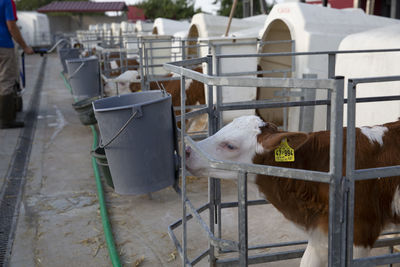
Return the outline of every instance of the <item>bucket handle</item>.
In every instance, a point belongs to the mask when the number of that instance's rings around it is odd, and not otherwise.
[[[69,80],[73,78],[73,76],[75,76],[85,64],[84,60],[79,67],[70,75],[69,76],[68,78]]]
[[[116,134],[107,142],[103,145],[101,139],[100,142],[99,147],[101,148],[105,148],[113,142],[125,129],[128,125],[133,119],[138,112],[138,110],[135,110],[128,120],[126,122]]]

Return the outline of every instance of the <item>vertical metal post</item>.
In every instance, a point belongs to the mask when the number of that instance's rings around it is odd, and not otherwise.
[[[292,74],[294,71],[295,73],[296,66],[295,68],[296,60],[295,62],[296,58],[293,54],[291,57],[292,57],[291,64],[292,64],[291,69]],[[291,43],[291,51],[292,53],[296,52],[295,49],[295,40],[292,40]]]
[[[213,86],[211,85],[207,85],[208,104],[208,108],[209,122],[208,134],[211,135],[217,132],[216,121],[216,116],[213,101]],[[211,55],[207,55],[207,71],[208,75],[213,76],[213,58]]]
[[[144,50],[144,44],[138,40],[139,52],[139,60],[140,76],[141,90],[146,90],[145,87],[145,81],[144,64],[143,60],[144,60],[143,56]]]
[[[347,266],[351,266],[351,262],[353,258],[354,220],[354,194],[355,184],[354,177],[355,163],[356,135],[355,137],[356,130],[355,126],[356,122],[356,86],[351,79],[348,82],[348,89],[347,116],[348,120],[347,124],[346,157],[346,181],[349,186],[348,193],[347,221],[347,227],[346,231],[347,235],[346,250],[346,259]]]
[[[313,131],[314,119],[315,110],[315,106],[303,106],[300,107],[300,111],[299,130],[303,132],[309,132]],[[302,95],[303,95],[301,100],[312,101],[316,100],[316,90],[309,89],[305,88],[302,88]],[[317,78],[317,74],[303,74],[303,79],[315,79]]]
[[[185,60],[187,59],[186,56],[186,54],[185,41],[186,40],[182,39],[181,44],[182,54],[181,52],[182,56],[181,55],[182,59],[180,60]]]
[[[330,138],[330,171],[331,177],[329,191],[329,250],[328,263],[330,267],[338,267],[345,266],[344,254],[342,250],[345,244],[343,244],[344,219],[343,214],[344,195],[342,189],[342,166],[343,140],[343,101],[344,81],[344,77],[335,77],[335,89],[332,93],[331,129]]]
[[[400,3],[398,3],[398,0],[391,0],[390,15],[391,18],[399,18],[399,7]]]
[[[330,78],[330,79],[335,77],[335,72],[336,58],[336,54],[328,54],[328,78]],[[330,102],[327,106],[326,128],[328,130],[330,129],[331,119],[331,104]],[[327,95],[327,100],[329,101],[331,98],[331,92],[332,91],[328,90]]]
[[[221,220],[222,219],[221,212],[221,184],[220,179],[217,179],[215,185],[215,190],[214,194],[215,200],[216,222],[218,230],[218,238],[221,238],[222,231],[222,227]],[[222,127],[223,123],[223,114],[221,110],[220,112],[220,106],[222,102],[222,87],[217,85],[216,90],[216,112],[218,121],[217,128],[218,130]],[[221,72],[221,68],[220,64],[221,60],[219,56],[221,49],[219,45],[215,45],[214,47],[215,55],[215,66],[216,76],[220,76]]]
[[[214,227],[215,217],[215,185],[217,179],[210,177],[208,181],[208,190],[209,212],[209,224],[210,230],[214,235],[215,231]],[[216,125],[215,121],[215,117],[213,101],[213,85],[207,85],[208,103],[208,119],[209,117],[208,126],[208,132],[209,136],[215,133],[217,130],[215,126]],[[215,247],[209,241],[209,263],[210,267],[214,267],[216,263],[215,252]],[[213,62],[212,56],[208,54],[207,59],[207,72],[211,77],[213,70],[212,66]]]
[[[286,131],[288,130],[288,109],[287,107],[283,107],[283,130]],[[286,94],[288,89],[286,88],[282,88],[282,89],[284,96],[285,99],[289,98],[290,100],[290,97]],[[283,74],[283,78],[287,78],[287,72],[284,72]],[[291,90],[290,88],[289,90]]]
[[[185,127],[186,129],[185,120],[185,112],[186,114],[185,105],[186,99],[185,80],[185,76],[181,75],[181,93],[180,91],[181,97],[181,135],[182,147],[181,160],[182,184],[182,199],[181,197],[182,203],[182,248],[183,258],[182,267],[186,267],[187,257],[187,234],[186,203],[187,199],[186,192],[186,155],[185,151],[186,147],[185,142]]]
[[[155,70],[153,69],[156,67],[152,66],[154,65],[153,54],[154,53],[153,48],[153,40],[150,39],[149,42],[149,46],[150,46],[148,50],[147,51],[149,52],[149,56],[146,52],[146,57],[147,59],[150,58],[150,64],[152,65],[151,67],[151,75],[154,75]]]
[[[239,241],[239,266],[244,267],[248,265],[248,225],[247,194],[247,173],[239,170],[238,179],[238,219]]]
[[[223,124],[223,113],[220,109],[220,106],[223,101],[223,99],[222,86],[216,86],[216,110],[218,117],[218,127],[219,129],[222,128]],[[220,53],[220,46],[216,45],[215,48],[215,55],[216,53],[215,60],[215,71],[217,76],[220,76],[221,74],[221,60],[219,56],[218,56]]]

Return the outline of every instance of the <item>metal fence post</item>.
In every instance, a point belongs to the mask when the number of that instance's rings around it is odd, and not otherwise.
[[[344,213],[343,209],[344,201],[344,194],[342,186],[343,174],[342,175],[343,133],[343,105],[344,77],[335,77],[336,83],[335,89],[332,93],[331,129],[330,138],[330,173],[331,175],[329,191],[329,244],[328,263],[330,267],[345,266],[345,262],[343,250],[344,245],[343,234],[345,230]]]
[[[352,80],[348,79],[348,93],[347,100],[348,98],[347,107],[347,126],[346,155],[346,180],[349,186],[348,195],[347,220],[347,227],[346,231],[347,235],[346,250],[346,260],[347,266],[351,266],[351,262],[353,258],[354,221],[354,195],[355,183],[354,179],[355,161],[356,137],[355,139],[356,111],[356,87]]]
[[[186,150],[185,143],[185,131],[186,127],[185,122],[185,104],[186,100],[185,83],[185,76],[182,75],[180,80],[181,90],[180,94],[181,96],[181,118],[182,116],[181,125],[181,133],[182,149],[183,153],[181,153],[181,157],[182,189],[182,215],[182,252],[183,256],[182,267],[186,267],[187,255],[187,232],[186,203],[187,199],[186,192],[186,157],[185,148]]]
[[[140,41],[143,39],[138,39],[139,53],[139,62],[140,76],[141,90],[146,90],[145,87],[145,79],[144,68],[144,64],[143,60],[144,60],[143,56],[144,50],[144,44]]]
[[[238,178],[238,219],[239,241],[239,266],[244,267],[248,265],[248,220],[247,197],[247,173],[243,171],[239,171]]]
[[[336,57],[336,54],[328,54],[328,78],[334,78],[335,76]],[[327,106],[326,129],[329,130],[330,129],[331,119],[331,105],[329,102],[327,105]],[[331,92],[332,91],[328,90],[327,95],[327,99],[328,101],[331,100]]]

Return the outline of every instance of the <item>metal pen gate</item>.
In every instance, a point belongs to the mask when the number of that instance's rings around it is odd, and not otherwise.
[[[206,63],[208,67],[208,73],[212,73],[213,56],[178,62],[169,63],[164,65],[167,70],[181,75],[181,126],[185,130],[185,119],[203,113],[207,113],[209,118],[209,135],[215,133],[220,125],[217,113],[223,110],[260,108],[327,105],[327,129],[331,129],[330,142],[330,167],[329,172],[319,172],[231,162],[215,160],[198,148],[192,138],[181,131],[180,135],[184,150],[187,145],[200,154],[209,164],[213,168],[238,171],[238,202],[221,203],[220,179],[209,178],[209,202],[196,209],[187,197],[186,190],[186,170],[182,166],[182,219],[170,225],[168,231],[182,259],[183,266],[193,266],[208,255],[210,266],[228,266],[236,263],[242,266],[259,263],[301,257],[304,251],[300,249],[276,253],[268,253],[260,255],[248,256],[248,250],[254,249],[298,245],[307,243],[307,241],[270,244],[252,247],[248,245],[247,218],[247,208],[251,205],[266,204],[264,200],[247,201],[247,174],[252,173],[328,183],[330,189],[329,204],[329,266],[369,266],[375,264],[384,264],[392,262],[400,262],[400,253],[359,259],[352,259],[352,240],[353,232],[351,220],[354,209],[354,180],[367,179],[392,176],[400,174],[400,167],[392,167],[354,171],[354,141],[355,125],[355,102],[364,102],[400,100],[400,96],[373,97],[355,98],[356,84],[370,82],[399,81],[400,76],[359,79],[349,79],[349,98],[344,100],[344,77],[334,77],[336,55],[348,53],[399,52],[400,49],[388,49],[384,50],[340,51],[331,51],[300,53],[285,53],[242,55],[218,55],[214,57],[244,57],[281,56],[328,55],[328,79],[264,78],[224,76],[216,76],[201,74],[184,67],[188,65]],[[213,87],[220,86],[244,86],[298,88],[309,90],[324,89],[328,91],[327,100],[312,100],[284,102],[280,101],[260,100],[242,103],[221,103],[218,99],[219,90],[217,90],[217,102],[213,104]],[[185,114],[185,78],[195,79],[208,85],[208,106]],[[209,248],[191,261],[187,255],[187,221],[193,218],[200,224],[209,239]],[[238,207],[239,241],[226,240],[221,237],[221,208]],[[348,115],[348,146],[352,152],[347,157],[347,165],[353,167],[346,170],[346,177],[342,177],[343,104],[349,102]],[[398,238],[377,240],[375,247],[393,246],[400,243]],[[215,248],[219,248],[221,253],[236,251],[239,257],[225,259],[218,259],[215,255]],[[173,230],[182,225],[182,243],[178,239]],[[209,220],[208,225],[199,215],[207,209],[209,213]],[[185,153],[181,159],[181,165],[185,167]],[[219,228],[217,233],[215,227]]]

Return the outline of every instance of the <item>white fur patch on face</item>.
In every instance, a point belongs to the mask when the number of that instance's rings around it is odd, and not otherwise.
[[[199,148],[210,155],[213,158],[217,160],[225,160],[243,163],[251,163],[255,153],[257,142],[257,136],[261,131],[260,127],[266,124],[257,116],[243,116],[233,120],[232,122],[225,126],[215,134],[203,140],[198,142]],[[221,170],[209,167],[208,163],[202,159],[193,151],[187,159],[186,164],[187,169],[193,174],[199,176],[209,176],[227,179],[237,179],[237,171],[231,171]]]
[[[379,126],[376,126],[372,127],[362,127],[360,128],[362,133],[369,139],[372,144],[374,141],[379,143],[382,147],[383,143],[383,137],[386,131],[388,131],[388,129],[387,127]]]
[[[255,151],[257,154],[262,154],[268,150],[265,150],[263,146],[263,145],[257,142],[256,146]]]
[[[392,213],[395,215],[400,215],[400,194],[399,187],[398,185],[394,193],[392,202],[391,206],[392,210]]]

